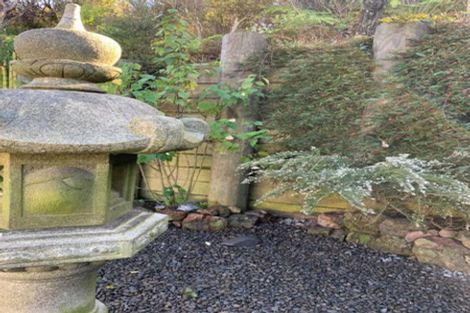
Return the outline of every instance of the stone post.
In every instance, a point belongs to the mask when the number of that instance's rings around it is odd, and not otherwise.
[[[374,59],[377,65],[377,68],[375,73],[377,78],[380,78],[391,70],[396,65],[399,63],[398,54],[406,52],[409,47],[411,41],[420,39],[429,32],[429,25],[424,22],[417,22],[419,23],[400,24],[392,23],[382,24],[377,27],[374,37],[373,45]]]
[[[219,150],[216,144],[213,156],[210,187],[208,198],[209,205],[217,204],[228,206],[237,206],[243,210],[245,210],[248,204],[249,186],[241,184],[244,175],[237,170],[241,162],[242,156],[250,155],[253,151],[247,144],[242,142],[240,151],[234,152],[224,152]],[[248,74],[240,65],[251,57],[256,56],[261,56],[266,52],[267,46],[267,42],[263,36],[257,33],[242,32],[225,35],[222,43],[221,64],[222,69],[220,81],[232,87],[238,87]],[[241,105],[230,108],[223,112],[223,118],[235,119],[240,128],[245,127],[245,122],[256,119],[257,111],[256,104],[254,101],[247,107]]]
[[[428,24],[423,22],[405,24],[389,23],[380,24],[377,28],[374,35],[373,48],[374,59],[376,66],[373,74],[375,79],[378,83],[383,85],[384,81],[387,77],[394,66],[400,63],[400,53],[404,53],[409,49],[411,41],[420,39],[428,33],[430,29]],[[363,133],[367,134],[378,126],[371,120],[377,110],[383,110],[385,107],[390,108],[396,105],[388,99],[379,99],[368,104],[363,113],[362,121]],[[398,89],[403,88],[402,86],[394,86]],[[386,148],[386,143],[381,144]]]

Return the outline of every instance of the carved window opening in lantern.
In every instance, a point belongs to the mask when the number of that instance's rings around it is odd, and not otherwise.
[[[112,155],[110,161],[111,167],[110,184],[111,188],[109,204],[109,213],[111,219],[119,216],[132,209],[137,176],[137,159],[136,155],[124,154],[119,155]]]

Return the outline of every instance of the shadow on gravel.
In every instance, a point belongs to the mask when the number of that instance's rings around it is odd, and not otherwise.
[[[470,276],[451,272],[418,263],[414,260],[378,252],[332,239],[307,235],[303,229],[274,222],[262,224],[250,230],[230,230],[218,233],[200,233],[171,228],[163,235],[133,259],[111,262],[103,268],[99,279],[98,298],[108,306],[111,313],[212,313],[251,313],[274,312],[290,313],[299,312],[308,313],[379,312],[424,312],[463,313],[470,312]],[[259,244],[237,247],[223,245],[224,241],[233,239],[242,235],[257,238]]]

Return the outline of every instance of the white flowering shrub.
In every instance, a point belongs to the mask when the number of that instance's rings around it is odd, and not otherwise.
[[[309,151],[282,152],[244,164],[242,170],[248,170],[249,175],[245,183],[259,182],[263,180],[275,181],[276,186],[273,190],[263,196],[260,201],[292,191],[304,197],[303,209],[307,212],[318,205],[319,201],[333,194],[338,194],[356,208],[365,213],[375,213],[364,204],[366,199],[374,198],[383,202],[386,209],[395,209],[419,223],[423,222],[431,207],[438,210],[440,216],[445,216],[457,211],[466,219],[470,219],[470,185],[458,179],[456,166],[451,163],[415,159],[403,154],[395,157],[387,157],[384,161],[364,166],[355,165],[350,159],[337,155],[321,155],[318,149],[313,148]],[[413,210],[407,209],[404,204],[411,201],[416,204]]]

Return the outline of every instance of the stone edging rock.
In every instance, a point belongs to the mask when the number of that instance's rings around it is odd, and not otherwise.
[[[371,248],[399,255],[414,257],[420,262],[438,265],[453,271],[470,273],[470,231],[466,230],[455,231],[448,229],[421,229],[404,218],[396,218],[380,216],[367,216],[360,213],[323,213],[316,216],[316,223],[308,227],[308,233],[316,235],[330,236],[353,243],[365,245]]]
[[[186,212],[175,209],[165,208],[155,211],[159,213],[168,215],[173,226],[180,228],[197,231],[219,231],[228,227],[245,228],[252,228],[263,218],[267,217],[267,213],[263,211],[249,211],[243,214],[242,214],[241,209],[237,207],[217,206],[212,206],[212,207],[201,209],[197,209],[191,212]]]
[[[365,215],[361,213],[345,212],[347,213],[323,213],[309,216],[301,214],[283,215],[285,222],[306,227],[309,234],[331,237],[343,241],[364,245],[377,250],[404,256],[415,257],[419,262],[433,264],[446,268],[452,271],[470,273],[470,230],[457,231],[449,229],[421,229],[403,217],[392,217],[380,215]],[[168,208],[155,210],[159,213],[168,215],[173,226],[180,228],[197,231],[220,231],[229,227],[252,228],[260,221],[268,219],[272,216],[263,210],[248,211],[244,213],[237,207],[214,206],[204,209],[194,209],[191,213]]]

